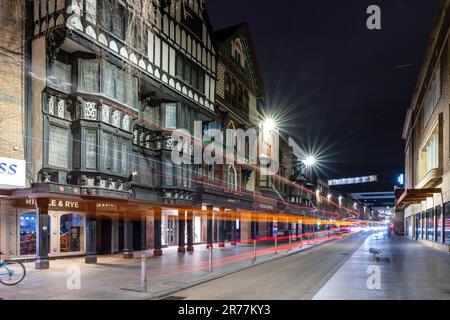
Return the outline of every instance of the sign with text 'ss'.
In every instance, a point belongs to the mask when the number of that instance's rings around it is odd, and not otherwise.
[[[0,157],[0,189],[15,188],[13,187],[20,188],[26,188],[26,161],[22,160]]]

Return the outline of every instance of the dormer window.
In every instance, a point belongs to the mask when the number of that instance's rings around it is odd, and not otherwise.
[[[232,43],[232,56],[239,65],[243,68],[245,68],[245,64],[246,64],[244,52],[242,43],[240,38],[236,38]]]

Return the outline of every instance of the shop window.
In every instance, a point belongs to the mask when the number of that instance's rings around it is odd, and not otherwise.
[[[442,207],[440,206],[439,205],[436,209],[436,231],[437,235],[436,236],[436,240],[438,243],[442,243]]]
[[[415,215],[415,238],[416,240],[420,239],[421,235],[420,222],[420,213]]]
[[[84,220],[82,216],[77,214],[66,214],[60,217],[60,253],[79,252],[84,250]]]
[[[450,244],[450,202],[448,203],[446,203],[444,209],[444,243],[446,244]]]
[[[434,231],[435,233],[434,226],[434,211],[435,210],[432,209],[428,210],[426,215],[427,219],[427,240],[432,241],[434,241]]]
[[[19,215],[20,235],[20,255],[32,255],[36,253],[36,212],[26,212]]]
[[[421,217],[421,239],[423,240],[427,239],[427,225],[426,212],[422,212]]]
[[[48,154],[48,162],[50,166],[53,166],[66,169],[68,168],[69,150],[69,131],[68,129],[53,125],[50,125],[49,128]]]

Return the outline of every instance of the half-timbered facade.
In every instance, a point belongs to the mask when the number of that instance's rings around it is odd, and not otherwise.
[[[196,204],[194,182],[197,174],[195,167],[187,165],[175,166],[169,158],[175,143],[170,138],[172,130],[182,128],[193,132],[194,121],[210,122],[214,116],[216,72],[216,53],[211,26],[201,1],[159,1],[67,0],[37,1],[30,2],[29,8],[31,55],[30,63],[32,110],[32,164],[29,188],[13,194],[18,209],[17,218],[12,218],[11,226],[21,234],[18,242],[12,241],[9,250],[13,256],[37,256],[37,266],[45,268],[48,264],[48,256],[66,254],[86,254],[88,262],[95,262],[98,253],[124,252],[127,256],[134,250],[155,247],[155,254],[160,254],[162,246],[175,244],[180,237],[172,232],[182,229],[171,225],[187,218],[189,225],[196,221],[193,210],[200,207]],[[26,228],[20,228],[21,221],[29,221],[36,212],[38,218]],[[188,233],[189,246],[201,240]]]

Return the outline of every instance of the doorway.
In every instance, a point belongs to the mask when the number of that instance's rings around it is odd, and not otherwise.
[[[97,219],[97,253],[100,255],[112,255],[112,219],[106,216],[98,216]]]
[[[177,245],[177,220],[175,216],[168,216],[167,219],[167,245],[169,246],[173,246]]]

